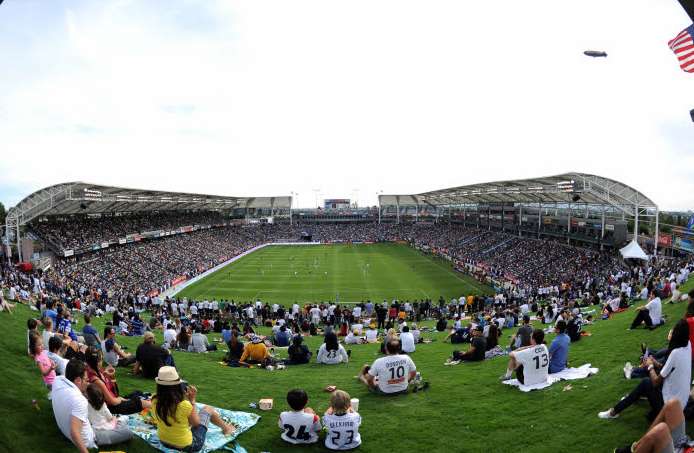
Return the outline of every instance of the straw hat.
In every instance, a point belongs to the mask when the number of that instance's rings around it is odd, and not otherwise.
[[[155,379],[156,383],[160,385],[171,386],[178,385],[182,382],[179,376],[175,367],[169,366],[164,366],[159,369],[158,375]]]

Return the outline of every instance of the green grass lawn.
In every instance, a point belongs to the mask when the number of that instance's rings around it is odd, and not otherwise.
[[[668,317],[667,326],[651,332],[646,330],[626,331],[634,315],[633,309],[587,328],[593,335],[571,345],[570,364],[576,366],[589,362],[601,371],[588,379],[572,382],[572,391],[562,391],[566,383],[558,383],[547,389],[526,394],[497,381],[507,365],[504,357],[484,362],[447,367],[442,363],[457,345],[442,343],[443,334],[429,334],[436,342],[419,346],[412,358],[432,387],[427,391],[403,396],[384,397],[371,394],[354,379],[360,367],[378,357],[376,345],[352,346],[352,360],[348,365],[320,366],[314,363],[271,372],[260,369],[237,369],[219,365],[223,352],[204,354],[174,353],[181,376],[199,387],[198,401],[226,408],[256,412],[263,416],[258,424],[238,440],[250,452],[326,451],[321,444],[310,447],[294,447],[283,443],[279,437],[276,418],[287,406],[284,398],[288,389],[301,386],[308,392],[311,406],[319,413],[328,407],[328,395],[321,390],[327,385],[334,384],[360,400],[362,452],[412,451],[451,452],[559,452],[563,451],[606,452],[638,438],[648,426],[645,416],[649,405],[645,400],[625,411],[618,419],[609,421],[597,419],[597,412],[608,408],[638,383],[624,379],[622,368],[626,360],[637,361],[642,340],[656,348],[664,344],[668,330],[683,313],[685,305],[664,305],[664,312]],[[0,312],[0,364],[0,394],[3,400],[0,406],[0,450],[15,452],[68,452],[74,450],[55,425],[50,404],[36,366],[25,354],[25,320],[36,313],[21,305],[13,316]],[[128,369],[118,369],[118,382],[123,393],[134,390],[155,391],[154,382],[131,376]],[[265,397],[274,398],[275,408],[268,412],[249,410],[248,403]],[[107,449],[134,452],[152,451],[144,442],[135,438],[129,444]],[[120,337],[119,341],[133,351],[141,339]],[[312,350],[318,349],[321,339],[306,338]],[[40,411],[33,410],[31,402],[34,398],[39,400]],[[691,280],[682,290],[694,288]],[[103,318],[94,323],[101,329]],[[512,333],[506,329],[505,338]]]
[[[446,300],[463,295],[489,293],[491,289],[469,277],[452,270],[450,263],[421,254],[409,246],[401,244],[270,246],[248,255],[184,289],[178,296],[196,299],[213,298],[232,300],[254,300],[257,296],[266,302],[290,304],[294,302],[338,300],[342,302],[356,302],[369,299],[376,301],[397,299],[406,300],[429,298],[435,301],[442,295]]]

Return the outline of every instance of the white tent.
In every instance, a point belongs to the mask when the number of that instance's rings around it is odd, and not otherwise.
[[[646,254],[636,241],[637,240],[633,240],[628,244],[620,250],[621,255],[626,259],[635,259],[648,260],[648,256]]]

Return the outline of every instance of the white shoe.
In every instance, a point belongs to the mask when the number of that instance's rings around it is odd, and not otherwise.
[[[630,362],[626,362],[626,363],[623,369],[624,370],[624,374],[626,379],[631,379],[631,375],[633,368],[632,364]]]
[[[613,419],[618,418],[619,414],[612,415],[611,410],[610,408],[609,410],[601,412],[598,413],[598,417],[601,419]]]

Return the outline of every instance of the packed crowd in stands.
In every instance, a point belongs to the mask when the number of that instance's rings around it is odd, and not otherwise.
[[[217,332],[229,350],[224,361],[231,367],[285,368],[315,361],[326,366],[349,362],[351,349],[362,343],[381,343],[381,356],[358,373],[359,381],[375,394],[395,394],[426,390],[428,386],[408,354],[429,341],[429,332],[447,333],[445,342],[470,346],[453,352],[444,365],[509,356],[507,369],[500,379],[508,382],[515,376],[520,385],[543,386],[551,375],[567,372],[571,344],[582,339],[582,327],[594,321],[586,307],[602,307],[595,315],[607,320],[616,312],[626,310],[636,298],[648,301],[635,315],[631,328],[655,329],[664,324],[662,305],[668,298],[673,304],[688,299],[687,316],[675,324],[665,349],[654,351],[643,348],[641,364],[625,364],[625,377],[641,379],[632,393],[598,415],[611,420],[643,396],[649,400],[653,425],[642,439],[622,451],[661,451],[644,449],[651,445],[682,445],[685,417],[694,416],[694,405],[689,403],[692,354],[690,340],[694,331],[694,291],[684,296],[678,288],[688,279],[694,265],[684,260],[664,259],[618,265],[600,255],[548,242],[546,255],[536,251],[538,242],[500,236],[494,243],[487,232],[463,230],[453,234],[447,227],[372,226],[372,236],[362,232],[355,237],[401,239],[470,261],[483,258],[492,260],[523,246],[536,262],[566,266],[560,272],[578,272],[575,280],[536,283],[547,286],[525,294],[516,287],[499,288],[495,296],[465,295],[449,300],[366,301],[345,307],[333,302],[284,305],[262,301],[186,300],[133,292],[122,298],[92,290],[94,282],[123,285],[122,289],[144,284],[152,266],[127,262],[155,249],[161,258],[186,260],[189,254],[174,255],[170,248],[202,256],[194,273],[255,245],[292,232],[286,227],[264,226],[207,230],[158,241],[129,245],[90,257],[117,267],[91,272],[76,293],[70,285],[78,279],[65,273],[26,274],[8,266],[2,267],[2,287],[7,288],[8,303],[0,295],[0,308],[10,311],[17,302],[31,304],[40,316],[27,320],[27,353],[35,362],[50,396],[59,429],[81,450],[127,441],[133,434],[117,415],[135,414],[149,407],[164,446],[200,450],[210,422],[229,435],[234,430],[210,407],[195,409],[197,389],[182,384],[171,350],[204,354],[217,348],[204,334]],[[331,388],[330,407],[321,419],[306,407],[307,395],[302,389],[291,389],[286,398],[291,410],[280,414],[281,438],[292,444],[317,442],[323,425],[327,428],[326,447],[339,450],[356,448],[361,442],[358,431],[362,418],[347,393]],[[135,390],[122,395],[115,383],[119,368],[132,366],[135,373],[158,382],[155,396]],[[313,230],[323,239],[348,240],[354,226]],[[485,250],[471,252],[449,246],[464,235],[472,248],[476,235],[483,235]],[[117,334],[143,338],[134,355],[118,346]],[[315,354],[302,343],[305,336],[320,336],[324,340]],[[105,316],[108,321],[102,337],[89,323],[94,316]],[[513,242],[505,251],[492,256],[485,252],[500,243],[499,248]],[[82,331],[75,330],[74,313],[84,314]],[[311,429],[297,438],[296,432],[310,417]],[[436,319],[436,327],[420,327],[423,320]],[[544,344],[545,333],[557,333],[549,346]],[[286,348],[287,358],[280,358],[272,348]],[[163,345],[156,345],[155,331],[163,332]],[[259,325],[271,328],[268,336],[256,332]],[[79,420],[80,430],[72,428],[70,415]],[[514,332],[509,344],[502,341],[505,332]],[[175,423],[179,435],[172,435],[171,422]],[[120,275],[125,267],[133,273]]]
[[[503,233],[464,227],[456,224],[386,224],[368,223],[296,224],[290,227],[287,223],[246,226],[222,226],[159,238],[124,244],[55,261],[50,277],[60,286],[69,286],[77,294],[84,295],[87,291],[110,292],[113,298],[165,290],[178,277],[190,278],[260,244],[277,241],[298,240],[306,233],[315,241],[330,242],[373,242],[403,240],[423,250],[447,257],[458,263],[457,267],[482,279],[492,278],[499,282],[512,282],[512,289],[521,295],[536,295],[560,285],[568,287],[577,294],[602,285],[629,270],[612,252],[601,252],[550,241],[519,237]],[[62,248],[97,243],[137,230],[143,231],[199,222],[221,223],[221,218],[212,214],[184,214],[178,219],[170,214],[130,217],[119,217],[83,220],[76,223],[58,222],[41,223],[34,227],[38,236],[57,241]],[[84,238],[74,243],[76,237]]]
[[[224,219],[219,212],[208,211],[190,213],[172,212],[152,213],[90,218],[89,217],[79,218],[72,217],[65,219],[33,224],[32,229],[37,236],[46,241],[53,243],[63,250],[78,249],[126,237],[126,235],[157,230],[171,231],[180,227],[196,225],[214,225],[223,223]]]

